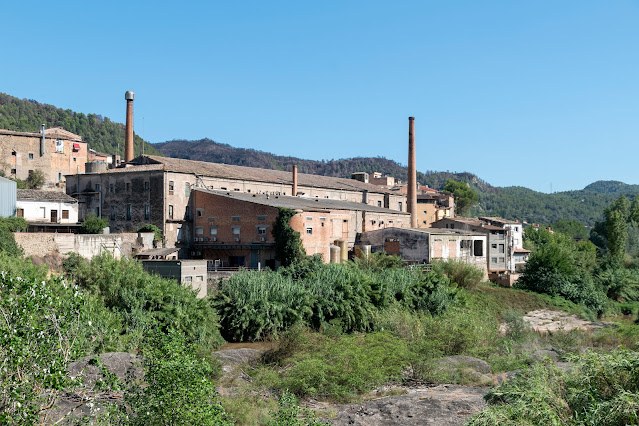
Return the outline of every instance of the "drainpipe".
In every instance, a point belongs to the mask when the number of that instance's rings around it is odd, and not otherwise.
[[[45,124],[41,124],[41,136],[40,151],[40,155],[41,157],[44,156],[45,150]]]

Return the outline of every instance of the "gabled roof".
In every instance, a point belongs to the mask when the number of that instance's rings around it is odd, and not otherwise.
[[[320,211],[343,210],[362,211],[410,216],[408,212],[402,212],[361,203],[321,198],[299,197],[275,195],[257,194],[216,190],[211,190],[199,188],[194,188],[193,190],[227,198],[273,207],[281,207],[305,211]]]
[[[81,136],[66,130],[61,127],[54,127],[52,128],[45,129],[45,135],[49,137],[61,137],[67,139],[78,141],[82,140]]]
[[[59,201],[73,203],[78,203],[77,199],[74,198],[62,192],[56,191],[37,190],[29,189],[18,189],[17,192],[17,197],[16,197],[18,201]]]
[[[274,183],[292,185],[292,173],[285,171],[249,167],[174,158],[145,155],[136,158],[129,163],[134,164],[161,164],[165,170],[213,177]],[[366,191],[377,193],[393,193],[376,185],[364,183],[358,180],[332,177],[302,173],[298,173],[298,186],[325,188],[341,190]]]

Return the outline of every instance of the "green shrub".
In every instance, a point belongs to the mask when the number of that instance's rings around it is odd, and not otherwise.
[[[28,225],[24,218],[16,217],[12,217],[4,218],[0,217],[0,252],[3,252],[11,256],[18,257],[23,255],[24,253],[23,249],[16,243],[13,232],[23,231],[27,229]]]
[[[146,232],[153,232],[154,234],[154,241],[157,242],[162,241],[162,232],[156,225],[150,224],[145,224],[136,230],[137,233]]]
[[[101,234],[108,225],[107,219],[99,218],[93,213],[89,213],[82,224],[80,229],[80,233],[85,234]]]
[[[295,395],[285,390],[281,395],[278,401],[278,410],[272,413],[272,418],[268,425],[271,426],[315,426],[330,425],[330,422],[323,422],[317,419],[312,411],[308,409],[300,407],[296,398]]]
[[[474,289],[482,280],[485,274],[479,269],[463,261],[454,259],[448,259],[450,260],[433,262],[432,270],[446,276],[454,283],[463,288],[470,289]]]
[[[107,309],[117,314],[121,319],[123,329],[121,331],[128,341],[123,348],[135,348],[146,333],[159,327],[165,330],[174,330],[183,334],[189,342],[196,343],[209,350],[219,348],[223,342],[219,329],[218,315],[207,299],[198,299],[194,291],[183,286],[174,280],[166,279],[145,272],[140,264],[134,260],[116,260],[107,253],[92,259],[90,263],[83,263],[76,272],[76,281],[82,287],[99,296]]]
[[[195,356],[195,347],[178,334],[170,333],[166,335],[156,334],[141,352],[144,358],[145,384],[135,386],[125,393],[124,404],[118,405],[118,414],[110,421],[117,424],[140,425],[161,424],[184,425],[231,425],[232,423],[219,402],[216,390],[209,378],[211,371],[209,364]]]

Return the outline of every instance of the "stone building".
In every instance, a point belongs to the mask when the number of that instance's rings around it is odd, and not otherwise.
[[[112,232],[131,232],[148,222],[162,229],[166,247],[189,247],[192,238],[193,208],[191,201],[192,189],[197,188],[248,194],[276,196],[291,196],[294,184],[293,173],[289,172],[152,156],[140,156],[132,161],[125,167],[106,170],[100,173],[79,174],[67,177],[67,193],[80,201],[80,220],[88,211],[108,219]],[[406,212],[406,196],[393,193],[383,188],[354,180],[298,173],[296,183],[297,197],[314,200],[338,200],[402,212]]]
[[[443,260],[454,259],[463,261],[477,267],[487,274],[486,247],[487,236],[483,233],[469,231],[431,228],[413,228],[403,229],[394,227],[363,232],[359,241],[360,245],[370,245],[373,253],[382,251],[388,254],[398,255],[406,262],[429,264],[437,260]]]
[[[255,268],[259,265],[275,267],[274,237],[272,233],[272,228],[281,208],[293,209],[296,213],[290,220],[291,227],[300,234],[303,247],[308,255],[320,254],[326,263],[330,259],[330,247],[336,239],[344,239],[347,243],[347,247],[352,248],[359,233],[391,226],[402,227],[410,225],[409,214],[380,207],[349,201],[236,192],[194,188],[191,196],[194,213],[192,255],[207,259],[216,260],[223,266],[245,266]]]
[[[80,136],[59,128],[52,128],[39,132],[18,132],[6,130],[0,130],[0,169],[7,177],[25,180],[36,170],[42,171],[45,178],[45,188],[60,188],[64,189],[65,175],[76,173],[84,173],[87,159],[87,144],[81,140]]]

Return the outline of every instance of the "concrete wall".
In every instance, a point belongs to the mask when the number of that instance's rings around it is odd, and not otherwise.
[[[16,241],[24,250],[26,256],[35,255],[40,256],[51,253],[65,254],[69,252],[77,253],[83,257],[89,259],[106,251],[113,254],[114,258],[121,258],[123,254],[129,257],[135,252],[152,248],[153,234],[149,233],[140,234],[134,233],[112,234],[80,234],[58,233],[32,233],[18,232],[14,234]]]
[[[196,290],[198,298],[203,298],[207,296],[207,281],[208,277],[207,270],[207,260],[148,260],[142,262],[144,269],[148,272],[157,274],[165,278],[174,279],[184,285]]]

